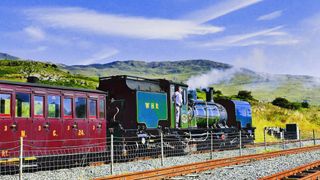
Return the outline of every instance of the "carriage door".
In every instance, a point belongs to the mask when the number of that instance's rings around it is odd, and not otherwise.
[[[28,150],[33,146],[32,135],[33,134],[32,129],[31,108],[31,94],[30,92],[26,92],[20,91],[22,92],[16,92],[14,102],[15,120],[14,124],[16,125],[14,129],[16,129],[15,135],[15,139],[18,141],[20,137],[24,137],[24,141],[25,147],[24,145],[24,150]]]
[[[76,126],[73,130],[75,136],[77,140],[77,144],[75,145],[86,145],[88,140],[85,138],[89,137],[88,126],[89,121],[88,117],[87,104],[87,98],[85,97],[75,97],[75,122]]]
[[[62,128],[61,109],[61,96],[57,95],[48,95],[47,98],[47,120],[44,126],[46,130],[48,137],[48,141],[47,146],[51,149],[61,149],[63,142],[62,140],[64,139],[62,132]],[[63,151],[61,152],[56,152],[59,153],[65,152]]]
[[[31,109],[33,113],[33,127],[32,132],[33,130],[32,137],[33,143],[32,143],[35,148],[41,148],[46,146],[47,134],[46,130],[44,125],[46,124],[45,115],[45,94],[34,94],[32,98],[33,106],[32,105],[33,108]]]
[[[99,139],[103,137],[101,137],[99,136],[100,132],[100,127],[98,119],[98,105],[97,107],[98,101],[98,97],[90,96],[88,105],[89,115],[89,125],[88,130],[90,134],[88,136],[90,137],[90,141],[89,144],[95,144],[99,143]]]
[[[0,94],[0,134],[1,140],[0,147],[1,151],[0,158],[11,157],[18,154],[13,154],[7,149],[11,149],[14,147],[18,147],[20,142],[16,142],[16,138],[15,136],[16,132],[16,128],[13,128],[14,124],[13,117],[12,119],[13,114],[12,105],[12,92],[8,91],[1,91]]]
[[[74,99],[70,94],[70,96],[66,96],[66,94],[63,99],[63,126],[64,142],[64,146],[69,147],[67,146],[72,146],[76,144],[76,139],[74,135],[73,129],[77,127],[75,127],[76,125],[74,119],[74,107],[73,103]]]

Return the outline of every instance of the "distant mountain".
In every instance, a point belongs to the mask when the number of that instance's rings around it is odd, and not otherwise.
[[[163,78],[170,79],[178,81],[186,81],[189,77],[207,72],[213,69],[223,70],[231,68],[232,66],[228,64],[216,62],[208,60],[194,60],[172,61],[150,62],[129,60],[131,61],[117,61],[105,64],[78,65],[70,66],[64,66],[65,69],[73,73],[80,74],[84,74],[88,76],[96,76],[103,77],[101,76],[120,75],[126,74],[129,75],[142,76],[146,76],[152,78]]]
[[[0,53],[0,59],[7,60],[17,60],[21,58],[19,58],[5,53]]]

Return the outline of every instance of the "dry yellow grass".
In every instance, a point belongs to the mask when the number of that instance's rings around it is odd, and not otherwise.
[[[312,138],[313,132],[311,131],[315,130],[316,137],[320,137],[320,108],[315,106],[308,109],[290,110],[274,106],[269,103],[252,103],[252,110],[253,126],[256,127],[256,142],[263,142],[263,131],[265,127],[280,127],[285,128],[285,125],[289,123],[294,123],[298,124],[303,139]],[[277,139],[267,135],[267,141],[277,141]]]

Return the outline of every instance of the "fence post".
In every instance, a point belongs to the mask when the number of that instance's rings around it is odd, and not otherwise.
[[[313,128],[313,137],[314,147],[316,144],[316,139],[315,134],[315,130]]]
[[[161,146],[161,166],[164,166],[164,143],[163,138],[163,134],[162,130],[160,134]]]
[[[20,140],[20,149],[19,164],[20,162],[19,167],[19,180],[20,180],[24,179],[22,178],[23,168],[23,138],[21,135]]]
[[[266,137],[266,128],[264,128],[264,146],[265,152],[267,150],[267,146]]]
[[[111,137],[111,145],[110,149],[111,147],[110,156],[111,160],[110,167],[110,171],[112,175],[114,172],[114,137],[112,132]]]
[[[301,133],[300,129],[299,131],[299,143],[300,149],[302,146]]]
[[[282,141],[283,151],[285,148],[285,142],[284,131],[280,132],[282,133]]]
[[[242,156],[242,137],[241,130],[239,130],[239,155]]]
[[[213,135],[212,131],[210,131],[211,137],[210,151],[210,159],[213,159]]]

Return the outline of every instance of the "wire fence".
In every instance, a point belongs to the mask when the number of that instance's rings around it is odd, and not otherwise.
[[[232,153],[224,153],[224,155],[239,156],[253,152],[253,148],[259,147],[261,150],[255,152],[264,152],[319,144],[317,137],[320,137],[320,132],[315,131],[307,132],[303,132],[303,136],[301,136],[302,132],[293,133],[281,131],[279,135],[275,136],[265,128],[263,140],[254,138],[252,134],[245,131],[217,132],[210,130],[191,133],[187,131],[165,132],[161,132],[157,135],[140,135],[133,137],[116,136],[111,134],[110,137],[97,139],[68,139],[56,141],[55,140],[45,141],[20,139],[20,140],[9,142],[0,142],[1,151],[0,166],[0,179],[7,177],[11,177],[23,179],[24,174],[33,173],[41,171],[52,171],[60,169],[67,169],[81,167],[95,167],[100,166],[104,168],[102,175],[115,174],[115,167],[120,168],[126,164],[133,161],[150,160],[157,161],[160,167],[172,165],[172,158],[183,163],[189,163],[211,159],[218,158],[218,154],[227,150],[233,150]],[[187,161],[182,160],[177,158],[186,156]],[[255,140],[262,143],[254,143]],[[157,168],[154,166],[149,168]]]

